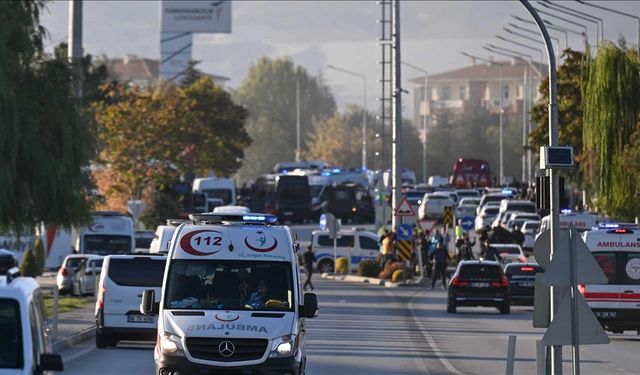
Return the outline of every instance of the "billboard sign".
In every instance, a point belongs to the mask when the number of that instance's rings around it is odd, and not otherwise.
[[[163,0],[161,4],[161,28],[162,32],[179,32],[202,33],[231,33],[231,0],[209,0],[205,1],[185,0]]]

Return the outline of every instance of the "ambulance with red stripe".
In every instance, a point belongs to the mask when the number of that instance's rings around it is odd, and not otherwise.
[[[222,372],[227,373],[272,373],[303,374],[306,366],[305,341],[305,318],[313,318],[317,312],[317,298],[315,294],[301,292],[299,266],[296,254],[299,247],[289,227],[278,224],[276,216],[257,214],[204,213],[190,215],[190,220],[177,228],[171,241],[161,292],[157,303],[154,290],[144,290],[139,312],[149,315],[158,315],[157,341],[154,354],[156,374],[163,375]]]
[[[598,319],[606,330],[616,333],[621,333],[627,330],[637,331],[640,335],[640,227],[636,224],[622,224],[606,223],[601,225],[596,229],[583,233],[583,239],[608,278],[608,285],[584,285],[579,288]]]

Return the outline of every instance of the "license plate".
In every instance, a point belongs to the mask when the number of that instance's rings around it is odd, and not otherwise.
[[[470,287],[484,288],[489,287],[489,283],[485,282],[474,282],[470,284],[472,286]]]
[[[522,282],[518,285],[521,287],[528,287],[526,288],[534,287],[534,283],[532,282]]]
[[[128,315],[127,320],[130,323],[154,323],[154,317],[152,316],[138,315]]]

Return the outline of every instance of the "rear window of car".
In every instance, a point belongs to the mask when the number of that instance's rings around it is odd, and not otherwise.
[[[465,265],[461,267],[459,275],[460,279],[500,279],[502,275],[501,274],[501,270],[498,265],[478,264],[472,264],[470,265]]]
[[[532,276],[539,272],[544,272],[544,269],[542,267],[535,265],[514,265],[512,266],[507,266],[505,270],[506,274],[514,276]]]
[[[608,283],[612,284],[616,284],[616,254],[612,252],[594,252],[593,255],[596,260],[607,277]]]
[[[152,287],[157,287],[161,286],[163,277],[166,259],[138,258],[131,258],[129,259],[111,259],[109,263],[108,276],[113,282],[121,286]]]
[[[70,268],[76,268],[80,266],[80,264],[87,258],[69,258],[66,260],[65,267]]]
[[[516,254],[520,254],[520,250],[518,247],[512,246],[508,246],[510,247],[496,247],[497,252],[499,253]]]
[[[495,207],[496,208],[491,207],[493,208],[486,208],[484,211],[485,214],[490,215],[494,215],[498,214],[499,210],[499,208]]]
[[[427,197],[428,200],[449,200],[450,198],[451,197],[439,195],[432,195]]]
[[[23,368],[23,347],[21,331],[21,323],[19,305],[15,299],[4,298],[0,298],[0,332],[3,332],[0,336],[0,368]]]
[[[529,230],[536,231],[538,228],[540,224],[538,223],[525,223],[523,227],[525,230]]]
[[[343,235],[337,239],[337,247],[354,247],[354,235]],[[330,239],[328,235],[320,235],[318,238],[318,246],[333,247],[333,240]]]

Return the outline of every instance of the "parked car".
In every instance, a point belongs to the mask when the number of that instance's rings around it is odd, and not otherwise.
[[[4,275],[7,271],[14,267],[18,266],[17,258],[12,251],[4,249],[0,249],[0,274]]]
[[[441,192],[437,192],[435,193],[431,193],[425,194],[421,203],[418,210],[418,215],[420,220],[425,219],[442,219],[444,216],[444,207],[455,207],[455,203],[449,194]]]
[[[511,304],[533,305],[534,299],[535,274],[539,272],[544,272],[544,269],[536,263],[510,263],[505,266],[504,272],[510,282],[509,287],[511,299]]]
[[[96,348],[104,348],[110,346],[116,346],[119,340],[156,340],[157,317],[140,313],[140,299],[144,290],[153,289],[160,295],[166,260],[166,256],[132,255],[112,255],[105,258],[99,284],[99,295],[95,306],[96,330]]]
[[[56,283],[60,294],[69,294],[72,292],[73,282],[73,277],[76,271],[83,261],[89,258],[100,257],[100,256],[89,254],[70,254],[72,255],[67,255],[63,261],[62,266],[58,270],[56,278]]]
[[[510,303],[509,280],[505,275],[500,264],[494,261],[474,260],[466,260],[459,263],[449,283],[447,302],[447,313],[456,313],[458,306],[483,306],[496,307],[503,314],[510,314]]]
[[[83,260],[72,277],[72,294],[77,296],[92,295],[95,293],[95,282],[100,276],[103,261],[103,257],[99,256],[96,256]]]
[[[480,200],[480,198],[465,197],[461,199],[456,208],[455,213],[457,218],[468,217],[475,218],[476,214],[476,210]]]

